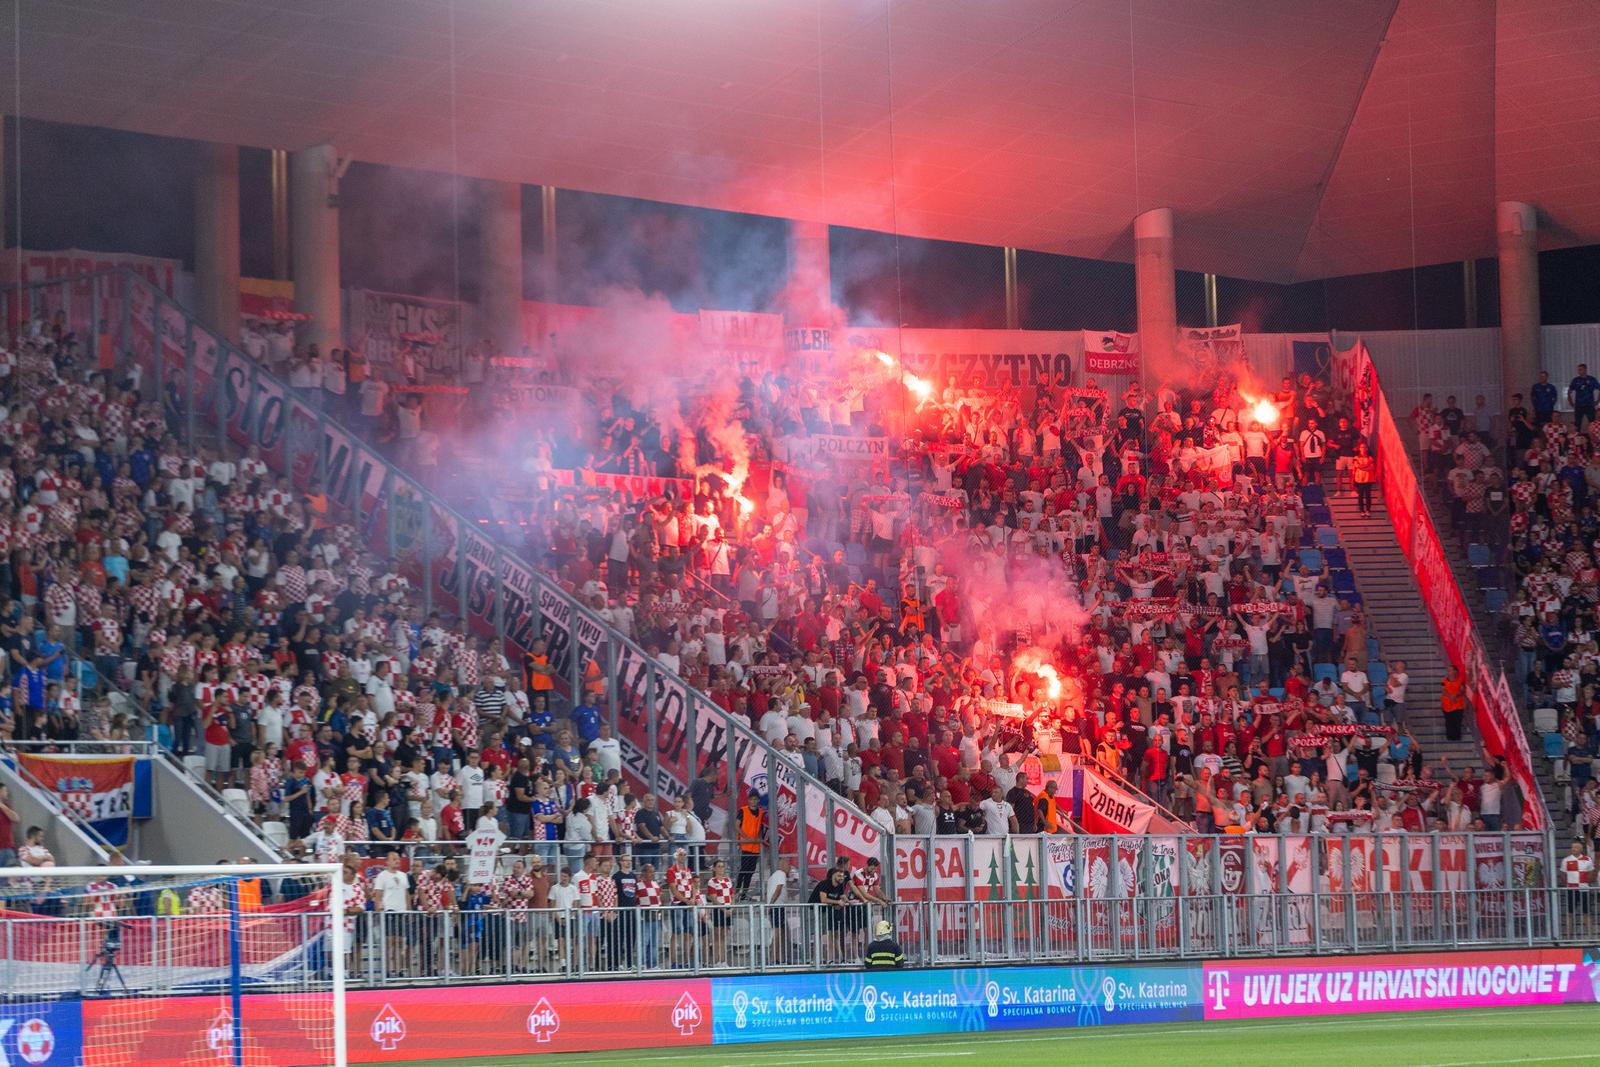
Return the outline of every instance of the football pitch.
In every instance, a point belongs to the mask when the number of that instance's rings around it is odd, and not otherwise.
[[[1235,1067],[1289,1067],[1335,1063],[1398,1067],[1491,1067],[1495,1065],[1600,1064],[1600,1006],[1564,1006],[1268,1020],[1227,1023],[1184,1023],[1119,1027],[841,1041],[815,1041],[661,1051],[645,1050],[427,1062],[423,1067],[559,1067],[573,1065],[650,1064],[659,1067],[778,1067],[787,1063],[805,1067],[861,1067],[882,1061],[991,1067],[995,1062],[1038,1064],[1072,1062],[1107,1067],[1147,1067],[1151,1064],[1191,1065],[1210,1062]]]

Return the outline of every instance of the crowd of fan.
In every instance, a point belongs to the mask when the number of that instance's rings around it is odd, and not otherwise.
[[[1592,851],[1600,819],[1600,790],[1591,767],[1600,750],[1600,705],[1595,696],[1600,673],[1600,565],[1597,560],[1600,515],[1594,506],[1600,481],[1595,410],[1600,384],[1582,363],[1562,394],[1543,371],[1526,396],[1516,393],[1507,412],[1503,439],[1498,441],[1482,397],[1477,397],[1474,417],[1465,417],[1451,396],[1438,411],[1427,396],[1413,414],[1423,451],[1431,457],[1430,473],[1444,482],[1453,527],[1491,589],[1510,587],[1503,606],[1504,628],[1516,657],[1514,671],[1570,811],[1579,817],[1578,834]]]
[[[694,499],[634,499],[596,488],[551,489],[528,517],[519,550],[543,562],[601,616],[884,824],[904,832],[1031,832],[1044,827],[1023,783],[1028,755],[1063,752],[1097,760],[1202,829],[1487,828],[1515,825],[1521,807],[1503,797],[1504,769],[1427,768],[1406,724],[1407,667],[1395,662],[1372,684],[1365,619],[1356,598],[1336,598],[1320,552],[1301,553],[1305,486],[1355,492],[1369,510],[1376,462],[1314,379],[1287,380],[1271,398],[1281,416],[1271,430],[1250,419],[1255,408],[1227,379],[1212,393],[1144,395],[1133,387],[1114,409],[1104,391],[969,389],[954,380],[903,429],[904,466],[893,471],[801,462],[807,432],[881,433],[895,412],[852,387],[769,375],[745,381],[737,411],[752,454],[751,517],[717,476],[699,478]],[[717,458],[708,434],[688,450],[619,392],[599,395],[588,452],[571,440],[535,440],[535,466],[688,476]],[[1015,654],[1035,645],[1068,676],[1063,698],[1052,701]],[[1442,711],[1458,737],[1467,695],[1453,674]],[[992,701],[1023,703],[1023,719],[996,718]]]
[[[1061,815],[1025,789],[1025,756],[1063,752],[1096,759],[1203,829],[1489,828],[1500,824],[1499,770],[1457,782],[1430,768],[1405,728],[1405,665],[1392,663],[1381,693],[1370,682],[1364,617],[1301,559],[1303,487],[1333,475],[1370,486],[1373,467],[1316,381],[1283,382],[1275,431],[1248,421],[1248,405],[1228,380],[1212,394],[1109,397],[947,387],[907,433],[903,473],[783,464],[783,439],[812,430],[859,432],[882,417],[872,396],[824,395],[815,385],[770,375],[743,383],[746,439],[769,474],[751,521],[719,477],[701,477],[695,500],[560,495],[530,520],[523,546],[611,622],[888,827],[920,833],[1055,830]],[[544,863],[582,874],[586,865],[683,845],[701,879],[714,875],[701,851],[729,783],[712,767],[677,800],[634,795],[622,772],[621,743],[605,720],[603,682],[565,703],[542,645],[521,664],[425,608],[398,563],[373,556],[316,485],[298,493],[256,453],[180,445],[181,422],[132,365],[125,378],[41,324],[0,362],[0,631],[14,684],[0,699],[0,736],[17,740],[134,739],[147,709],[176,753],[202,755],[212,785],[244,789],[259,820],[285,823],[292,853],[383,852],[389,842],[458,840],[489,819]],[[669,466],[678,445],[619,400],[605,404],[595,446]],[[1067,697],[1051,701],[1013,655],[1037,645],[1068,675]],[[1023,719],[986,715],[986,700],[1021,702]],[[86,673],[77,655],[111,687],[73,685]],[[1033,560],[1050,570],[1007,586]],[[1078,605],[1070,628],[1058,625],[1061,602]],[[1313,683],[1311,666],[1343,665]]]

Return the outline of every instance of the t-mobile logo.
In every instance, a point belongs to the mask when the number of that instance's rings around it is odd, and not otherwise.
[[[1212,1009],[1216,1011],[1224,1011],[1227,1007],[1227,998],[1230,986],[1228,971],[1217,970],[1207,975],[1207,992],[1212,1002]]]

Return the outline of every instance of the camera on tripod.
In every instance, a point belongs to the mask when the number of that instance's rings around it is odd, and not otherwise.
[[[85,991],[87,995],[89,982],[93,978],[93,993],[100,995],[110,994],[113,979],[124,995],[129,991],[116,960],[123,946],[123,924],[115,919],[102,924],[104,935],[97,954],[84,970]]]
[[[122,948],[122,926],[121,922],[114,920],[104,924],[105,931],[99,954],[100,960],[104,963],[112,963]]]

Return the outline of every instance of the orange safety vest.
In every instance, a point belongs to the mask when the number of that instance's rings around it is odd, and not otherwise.
[[[752,854],[760,852],[762,845],[762,824],[764,816],[760,809],[747,805],[740,807],[739,844],[741,851]]]
[[[243,879],[237,885],[238,902],[240,911],[259,911],[261,907],[261,885],[259,880],[253,879]]]
[[[1036,809],[1040,811],[1043,830],[1047,833],[1056,833],[1059,828],[1059,808],[1055,797],[1045,792],[1040,793],[1036,802]]]
[[[326,529],[330,524],[329,520],[330,510],[329,498],[323,493],[307,495],[307,507],[312,517],[313,529]]]
[[[555,687],[551,676],[534,672],[530,670],[529,674],[528,689],[532,691],[552,691]],[[526,655],[530,666],[547,666],[550,658],[546,655],[535,655],[530,653]]]
[[[1465,685],[1465,677],[1460,677],[1453,682],[1447,677],[1441,681],[1441,708],[1445,711],[1457,711],[1464,710],[1465,704],[1463,693]]]
[[[1375,471],[1375,457],[1370,455],[1364,456],[1353,457],[1352,468],[1352,478],[1354,482],[1363,484],[1375,482],[1376,478]]]

